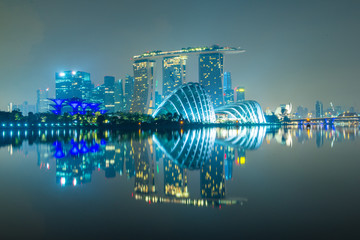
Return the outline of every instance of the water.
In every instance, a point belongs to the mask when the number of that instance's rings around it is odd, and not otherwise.
[[[320,238],[353,239],[359,237],[360,197],[359,185],[360,181],[359,132],[358,127],[340,127],[326,128],[318,126],[311,129],[286,128],[272,129],[263,127],[224,129],[203,129],[175,132],[111,132],[56,130],[0,132],[0,179],[1,183],[0,212],[0,239],[98,239],[111,238],[134,239],[203,239],[207,238],[250,239],[289,239]]]

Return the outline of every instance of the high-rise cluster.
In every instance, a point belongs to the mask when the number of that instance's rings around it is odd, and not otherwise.
[[[124,82],[122,79],[117,79],[113,76],[105,76],[103,84],[95,86],[92,83],[90,79],[90,73],[78,71],[63,71],[55,74],[56,92],[55,90],[56,99],[63,100],[66,102],[74,101],[85,102],[96,104],[101,111],[113,112],[122,111],[129,111],[133,99],[134,83],[134,78],[128,75],[126,77]],[[46,90],[38,90],[37,95],[37,104],[38,112],[45,112],[49,110],[48,89]],[[71,111],[71,108],[65,108],[61,111]],[[59,109],[54,108],[55,112],[59,112]]]

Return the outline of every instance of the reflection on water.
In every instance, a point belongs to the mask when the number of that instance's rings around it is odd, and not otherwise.
[[[56,171],[55,181],[58,185],[64,187],[75,187],[80,184],[87,184],[91,182],[94,171],[103,172],[106,178],[113,178],[123,175],[134,184],[132,196],[137,200],[143,200],[150,203],[169,203],[186,204],[196,206],[211,206],[219,207],[223,205],[242,204],[248,200],[242,196],[232,197],[226,188],[227,182],[232,179],[234,169],[246,164],[246,152],[260,149],[263,143],[275,142],[290,147],[294,147],[293,142],[304,144],[314,138],[316,146],[320,148],[326,145],[332,147],[338,142],[356,139],[359,134],[357,128],[336,128],[326,129],[319,127],[312,129],[286,128],[275,129],[264,127],[244,127],[227,129],[221,128],[207,128],[163,133],[155,132],[108,132],[64,130],[58,131],[3,131],[0,137],[0,147],[7,147],[10,155],[20,151],[25,154],[35,150],[37,154],[37,164],[40,169],[48,170],[55,167]],[[198,172],[199,194],[194,193],[189,190],[189,172]]]

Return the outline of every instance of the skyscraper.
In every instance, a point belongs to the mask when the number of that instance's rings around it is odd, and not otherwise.
[[[214,107],[218,107],[223,105],[224,101],[223,90],[223,53],[207,53],[205,54],[199,54],[199,83],[204,87],[206,91],[210,96],[214,105]]]
[[[238,87],[235,89],[236,95],[236,100],[237,102],[244,101],[245,99],[245,88],[243,87]]]
[[[126,74],[125,83],[124,100],[125,101],[124,110],[125,111],[130,111],[131,103],[133,98],[134,86],[134,77],[127,75]]]
[[[186,75],[186,64],[187,56],[176,56],[174,57],[164,57],[163,60],[163,96],[165,97],[169,95],[175,88],[184,83],[186,83],[185,77]]]
[[[115,106],[115,112],[119,111],[123,111],[125,110],[124,107],[125,102],[124,101],[123,81],[124,80],[120,79],[119,80],[115,82],[115,87],[114,91],[115,97],[114,96]]]
[[[135,113],[135,112],[145,114],[150,114],[154,111],[155,105],[155,96],[153,76],[154,66],[155,61],[147,59],[142,60],[138,60],[134,61],[133,67],[134,73],[134,89],[133,98],[131,103],[130,112]]]
[[[317,118],[324,117],[323,107],[323,103],[319,101],[316,101],[315,108],[316,116]]]
[[[49,90],[48,88],[46,89],[38,89],[37,92],[37,99],[36,108],[36,112],[48,112],[50,108],[49,107],[49,99],[48,101],[49,95]]]
[[[55,74],[56,94],[56,99],[62,99],[79,98],[84,100],[88,100],[91,98],[91,94],[92,86],[89,73],[77,71],[65,71]]]
[[[225,104],[229,104],[234,102],[234,90],[232,88],[231,73],[229,72],[225,72],[224,75],[224,100]]]
[[[111,76],[105,76],[104,79],[104,84],[105,88],[104,99],[105,108],[110,112],[114,112],[115,106],[115,93],[114,95],[115,89],[115,77]]]

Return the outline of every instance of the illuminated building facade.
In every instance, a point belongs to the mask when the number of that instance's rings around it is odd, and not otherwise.
[[[243,87],[238,87],[235,89],[236,95],[236,101],[239,102],[244,101],[245,99],[245,88]]]
[[[256,101],[248,100],[247,101],[237,102],[235,103],[222,106],[215,109],[215,113],[218,114],[226,114],[228,119],[231,120],[238,121],[238,122],[243,124],[247,123],[260,124],[266,123],[265,117],[263,112],[260,106]]]
[[[46,89],[38,89],[37,92],[37,99],[36,108],[36,112],[42,113],[43,112],[48,112],[50,110],[49,107],[49,103],[50,103],[48,99],[49,97],[49,90],[48,88]]]
[[[115,82],[114,93],[115,96],[114,97],[115,112],[122,111],[120,112],[125,111],[124,93],[123,88],[123,81],[124,80],[120,79],[119,80]]]
[[[125,81],[124,98],[125,103],[124,107],[124,111],[130,111],[131,103],[133,98],[134,86],[134,77],[130,76],[131,75],[126,75]]]
[[[201,194],[202,198],[211,198],[209,199],[217,198],[221,198],[225,197],[225,183],[224,166],[223,161],[224,163],[224,147],[220,145],[215,145],[212,154],[210,158],[201,168],[200,176]]]
[[[224,72],[224,100],[225,104],[229,104],[234,102],[234,90],[232,88],[231,73],[229,72]]]
[[[215,122],[215,116],[212,103],[209,96],[201,86],[197,83],[188,83],[180,86],[176,89],[169,95],[163,101],[153,114],[153,117],[156,117],[160,115],[169,113],[176,114],[181,117],[185,120],[189,122],[194,122],[211,123]]]
[[[115,108],[115,77],[111,76],[105,76],[104,79],[104,88],[105,86],[104,93],[104,101],[105,109],[109,111],[110,112],[114,112]]]
[[[206,91],[209,94],[214,105],[214,107],[218,107],[224,105],[223,80],[223,53],[209,53],[207,54],[199,54],[199,82]]]
[[[130,109],[130,112],[135,113],[135,112],[145,114],[151,114],[155,107],[155,96],[153,76],[154,66],[155,61],[146,59],[144,60],[139,60],[135,61],[133,65],[134,75],[134,91]]]
[[[167,96],[177,87],[185,83],[186,81],[185,77],[186,75],[186,63],[187,57],[185,56],[175,56],[173,57],[164,57],[162,62],[163,64],[163,96],[165,97]]]
[[[90,100],[91,96],[92,85],[90,78],[90,73],[78,71],[65,71],[55,73],[56,94],[56,98],[61,99],[79,98],[86,100]]]

